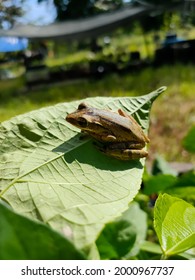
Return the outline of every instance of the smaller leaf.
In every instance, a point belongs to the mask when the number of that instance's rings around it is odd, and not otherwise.
[[[33,221],[15,213],[10,209],[6,206],[0,203],[0,260],[7,260],[12,259],[19,260],[50,259],[59,259],[63,260],[76,259],[85,259],[82,253],[74,247],[74,245],[67,239],[47,226],[38,222]]]
[[[136,239],[132,249],[130,251],[127,255],[126,258],[130,258],[138,254],[139,250],[140,250],[140,246],[145,240],[147,233],[148,226],[147,221],[147,216],[146,212],[142,210],[137,202],[132,202],[134,203],[131,203],[128,209],[128,210],[123,213],[122,218],[130,222],[134,227],[136,231]]]
[[[161,192],[168,188],[169,188],[174,185],[174,184],[177,180],[177,179],[175,176],[171,175],[158,174],[160,175],[153,176],[149,176],[144,182],[144,186],[143,193],[148,195]]]
[[[130,258],[133,256],[137,255],[140,249],[140,244],[144,241],[146,237],[147,227],[147,217],[145,211],[141,210],[138,203],[134,202],[130,204],[130,205],[127,211],[124,212],[123,215],[116,220],[112,223],[106,225],[100,236],[96,242],[102,259],[113,259]]]
[[[111,223],[108,223],[103,230],[96,243],[98,247],[101,258],[102,259],[120,259],[128,253],[131,248],[132,248],[136,238],[136,235],[135,230],[132,224],[127,221],[123,220],[119,220],[121,221],[115,221]]]
[[[195,247],[193,248],[192,248],[183,253],[180,254],[183,258],[191,260],[195,260]]]
[[[175,185],[176,186],[181,187],[190,186],[194,186],[195,188],[195,171],[191,171],[186,173],[185,173],[180,176],[177,181]]]
[[[178,177],[174,185],[173,185],[169,188],[166,189],[166,193],[167,193],[173,196],[176,196],[189,202],[193,204],[195,203],[195,173],[194,171],[190,171],[190,172],[185,173]]]
[[[177,254],[185,251],[195,246],[195,208],[190,204],[178,198],[171,196],[167,194],[159,195],[159,196],[156,202],[154,212],[154,227],[160,242],[163,251],[165,256],[169,256]]]
[[[148,241],[144,241],[141,246],[141,250],[155,254],[157,254],[161,255],[162,253],[162,251],[159,245],[153,242]]]
[[[171,188],[166,190],[166,194],[167,193],[170,195],[175,196],[179,198],[184,199],[188,202],[193,204],[194,202],[195,204],[195,190],[194,186],[187,186],[183,187],[177,187]]]
[[[195,153],[195,140],[194,142],[195,136],[195,126],[193,126],[189,131],[188,133],[183,140],[183,145],[186,150],[190,152]]]

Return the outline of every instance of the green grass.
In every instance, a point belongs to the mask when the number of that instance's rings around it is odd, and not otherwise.
[[[151,139],[149,160],[153,159],[156,153],[163,154],[167,160],[174,161],[193,161],[194,157],[188,153],[182,148],[181,141],[194,122],[194,111],[195,103],[194,99],[195,85],[195,66],[191,65],[176,65],[172,66],[166,66],[159,68],[154,68],[150,67],[139,72],[131,73],[123,75],[112,74],[100,80],[81,80],[74,83],[60,83],[31,90],[24,87],[22,78],[14,80],[0,82],[0,86],[1,90],[0,95],[1,99],[0,108],[0,121],[8,119],[19,114],[46,106],[77,99],[80,99],[91,96],[136,96],[146,94],[161,86],[168,86],[167,90],[154,104],[151,114],[151,123],[149,135]]]
[[[90,57],[91,53],[91,52],[87,50],[83,50],[83,51],[76,52],[73,54],[74,53],[69,53],[61,55],[58,57],[49,57],[47,58],[46,63],[48,67],[55,67],[63,65],[67,65],[69,64],[85,62]]]

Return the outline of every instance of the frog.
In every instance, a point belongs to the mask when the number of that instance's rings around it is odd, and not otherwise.
[[[77,111],[70,113],[65,117],[66,121],[80,129],[84,133],[96,140],[96,145],[100,151],[109,156],[122,160],[132,160],[147,157],[148,153],[144,147],[151,141],[148,137],[144,132],[141,127],[133,117],[125,112],[121,109],[118,109],[118,112],[114,112],[108,109],[101,109],[89,106],[87,103],[83,102],[78,105]]]

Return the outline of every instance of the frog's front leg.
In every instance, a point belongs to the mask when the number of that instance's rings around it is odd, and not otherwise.
[[[107,132],[99,134],[98,133],[94,133],[90,132],[90,135],[94,138],[100,141],[101,142],[111,142],[111,143],[116,141],[117,139],[115,136],[108,133]]]

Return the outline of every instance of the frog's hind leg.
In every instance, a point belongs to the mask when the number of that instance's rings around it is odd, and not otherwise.
[[[148,152],[146,150],[140,149],[142,150],[131,149],[127,149],[122,151],[121,152],[122,158],[120,159],[127,160],[131,160],[143,158],[148,156]]]
[[[140,149],[141,150],[135,149],[117,149],[119,150],[109,149],[107,146],[103,145],[96,145],[97,148],[102,152],[108,156],[116,158],[122,160],[134,160],[142,158],[147,157],[148,153],[146,150]]]
[[[122,110],[120,109],[118,109],[118,111],[119,115],[120,115],[122,116],[130,119],[132,123],[133,123],[138,127],[139,127],[140,132],[143,136],[146,143],[149,143],[150,141],[150,139],[146,136],[141,127],[134,118],[130,115],[129,115]]]
[[[121,150],[109,151],[109,155],[118,159],[123,160],[134,160],[142,158],[147,157],[148,153],[148,152],[144,150],[140,150],[126,149],[125,150]]]

